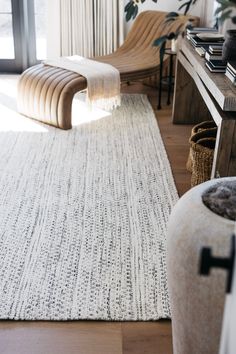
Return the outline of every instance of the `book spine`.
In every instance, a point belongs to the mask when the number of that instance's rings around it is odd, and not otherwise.
[[[205,56],[206,60],[210,61],[213,60],[222,60],[222,56],[218,55],[219,56],[215,55],[212,55],[208,52],[206,52]]]
[[[201,57],[205,57],[205,50],[201,47],[196,47],[195,50]]]
[[[236,73],[235,73],[231,70],[232,69],[227,66],[227,70],[232,76],[232,77],[236,78]]]
[[[236,84],[236,80],[228,70],[227,70],[225,74],[228,79],[235,85]]]
[[[226,70],[222,68],[217,68],[212,66],[211,63],[211,62],[206,61],[205,65],[206,65],[209,70],[214,73],[225,73]]]
[[[229,63],[228,62],[227,66],[232,72],[236,74],[236,68],[234,67]]]

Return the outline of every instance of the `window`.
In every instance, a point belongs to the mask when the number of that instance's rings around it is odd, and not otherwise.
[[[46,0],[0,0],[0,72],[21,72],[28,67],[37,63],[38,61],[46,58]]]
[[[13,34],[12,10],[11,1],[12,0],[0,0],[0,49],[1,47],[0,55],[0,59],[14,59],[15,57],[14,45]]]

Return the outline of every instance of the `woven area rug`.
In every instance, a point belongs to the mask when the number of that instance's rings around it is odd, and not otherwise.
[[[0,126],[0,313],[0,319],[45,320],[74,320],[78,319],[107,320],[154,320],[170,317],[170,312],[166,272],[166,227],[170,212],[178,198],[170,167],[153,111],[145,95],[122,95],[122,106],[110,115],[101,116],[86,122],[78,119],[72,130],[62,131],[19,116],[18,129],[10,129],[10,117],[6,124],[2,115]],[[11,124],[15,124],[16,116]]]

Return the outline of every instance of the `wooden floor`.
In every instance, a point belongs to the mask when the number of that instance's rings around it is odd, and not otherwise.
[[[171,326],[170,321],[128,323],[84,322],[30,322],[0,321],[0,353],[3,354],[172,354]],[[185,168],[188,152],[188,139],[190,132],[191,126],[180,126],[172,125],[171,120],[171,108],[164,105],[162,111],[155,111],[160,128],[172,168],[177,188],[180,195],[181,195],[190,188],[190,176]],[[149,95],[151,102],[155,110],[157,98],[157,94],[154,89],[138,84],[130,84],[132,85],[123,87],[123,92],[130,92],[145,93]]]

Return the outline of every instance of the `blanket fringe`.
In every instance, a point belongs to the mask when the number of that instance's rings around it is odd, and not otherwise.
[[[111,111],[114,109],[115,109],[121,105],[121,96],[119,95],[113,97],[96,99],[89,99],[88,95],[87,94],[86,100],[87,104],[91,107],[95,106],[106,111]]]

